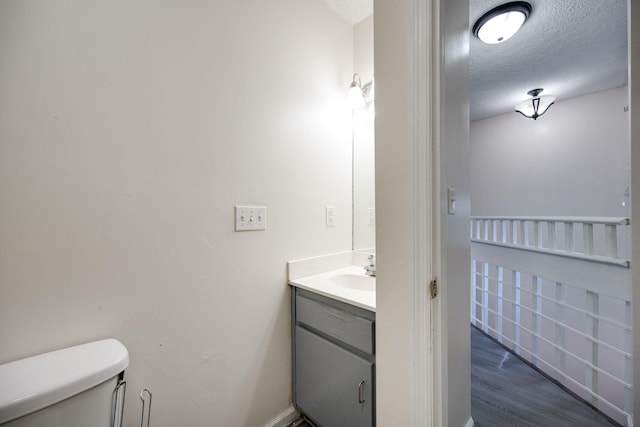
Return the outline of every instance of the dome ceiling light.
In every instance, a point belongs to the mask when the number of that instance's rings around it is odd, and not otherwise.
[[[514,35],[521,27],[529,16],[532,9],[530,3],[519,1],[502,4],[486,13],[476,21],[473,27],[473,33],[483,42],[489,44],[495,44],[504,42]]]
[[[550,106],[554,104],[556,98],[551,95],[545,95],[539,96],[543,89],[539,88],[528,91],[528,93],[532,98],[516,105],[515,107],[515,111],[520,113],[527,118],[532,118],[535,120],[546,112]]]

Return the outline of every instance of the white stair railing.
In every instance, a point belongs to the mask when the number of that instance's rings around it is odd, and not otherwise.
[[[532,217],[517,216],[507,217],[487,216],[483,217],[473,216],[471,220],[471,242],[489,244],[534,252],[551,253],[555,255],[628,267],[630,262],[619,257],[618,228],[631,224],[629,218],[619,217],[550,217],[546,216]]]
[[[632,426],[632,409],[631,298],[629,261],[620,257],[620,236],[628,232],[629,218],[553,217],[471,217],[471,322],[510,349],[621,424]]]

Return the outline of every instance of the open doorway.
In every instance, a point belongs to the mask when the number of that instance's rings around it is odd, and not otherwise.
[[[471,323],[537,369],[620,424],[630,426],[632,409],[631,322],[630,220],[630,143],[627,86],[627,3],[614,1],[564,1],[561,7],[550,1],[530,1],[532,12],[519,33],[501,45],[485,45],[473,36],[470,41],[471,178],[472,260]],[[534,120],[513,113],[515,105],[527,98],[527,92],[540,87],[558,98],[547,114]],[[470,0],[470,24],[503,1],[482,2]]]

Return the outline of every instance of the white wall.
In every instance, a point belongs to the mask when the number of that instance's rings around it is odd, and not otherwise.
[[[372,14],[370,16],[353,26],[354,36],[354,72],[359,74],[363,85],[374,80],[374,18]]]
[[[320,0],[259,2],[79,1],[8,0],[0,3],[0,339],[0,363],[59,348],[106,337],[119,338],[130,351],[131,363],[126,375],[128,383],[126,425],[137,425],[140,407],[137,391],[148,386],[153,393],[153,424],[159,426],[257,426],[278,414],[290,404],[290,307],[286,260],[351,249],[351,171],[350,114],[344,94],[352,73],[353,30]],[[260,232],[234,233],[233,206],[242,202],[268,206],[268,230]],[[337,227],[324,227],[324,205],[337,207]]]
[[[471,123],[471,185],[473,215],[564,215],[595,216],[627,216],[629,212],[629,200],[626,194],[629,183],[628,115],[623,108],[628,104],[626,87],[570,99],[558,101],[547,113],[534,122],[515,112]]]
[[[412,199],[412,179],[411,86],[410,38],[411,30],[410,0],[393,2],[374,0],[374,65],[376,76],[375,162],[377,267],[376,304],[376,420],[380,427],[412,426],[413,411],[414,375],[412,338],[414,329],[413,320],[413,231],[411,203]]]

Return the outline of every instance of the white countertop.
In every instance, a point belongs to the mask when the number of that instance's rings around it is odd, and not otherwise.
[[[376,311],[376,291],[361,290],[341,285],[332,280],[332,277],[343,275],[356,275],[365,277],[367,281],[369,280],[374,281],[374,290],[375,288],[375,277],[369,277],[364,274],[364,267],[356,265],[345,267],[307,276],[296,278],[292,278],[288,281],[290,285],[334,299],[374,312]]]

